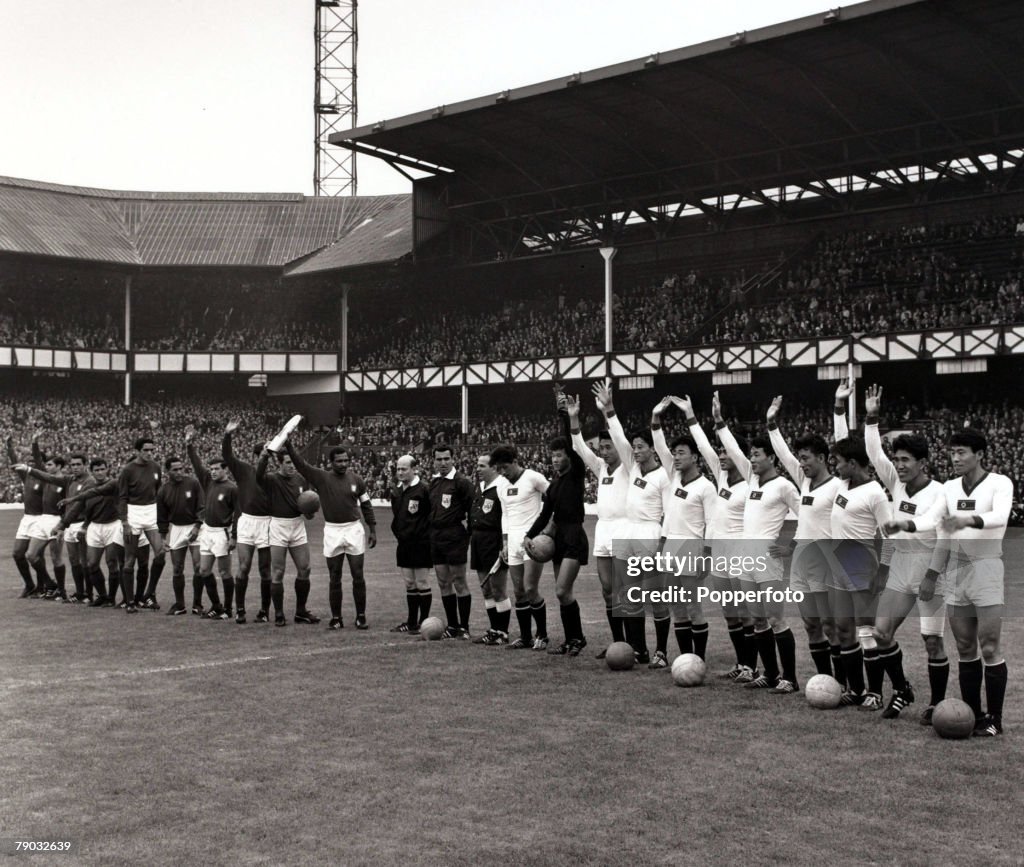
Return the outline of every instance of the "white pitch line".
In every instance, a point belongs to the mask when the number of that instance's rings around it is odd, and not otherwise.
[[[71,683],[118,678],[125,678],[199,670],[258,662],[291,659],[297,659],[356,650],[374,650],[405,645],[413,646],[416,642],[387,642],[383,644],[365,645],[348,645],[331,648],[316,648],[304,651],[271,655],[255,655],[226,659],[141,669],[99,672],[70,677],[58,676],[51,680],[29,680],[0,683],[0,688],[10,690],[29,687],[56,686]]]

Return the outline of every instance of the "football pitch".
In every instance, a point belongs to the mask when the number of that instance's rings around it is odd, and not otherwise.
[[[171,595],[169,568],[160,583],[161,611],[137,614],[16,598],[22,586],[9,555],[19,512],[0,512],[0,660],[0,724],[3,734],[0,838],[77,841],[74,855],[36,855],[33,863],[136,864],[676,864],[847,864],[1024,863],[1019,821],[1024,763],[1022,693],[1017,676],[1024,646],[1021,618],[1006,619],[1003,640],[1010,671],[1004,738],[943,741],[916,721],[928,691],[923,648],[913,620],[899,634],[918,701],[903,720],[889,721],[859,710],[814,711],[802,697],[755,693],[712,677],[699,689],[676,688],[667,670],[613,672],[593,656],[609,639],[593,562],[576,584],[590,645],[578,659],[452,641],[428,642],[387,631],[405,617],[404,587],[395,567],[389,511],[378,510],[380,544],[366,555],[370,631],[356,632],[347,569],[344,631],[327,632],[327,589],[319,520],[310,524],[314,567],[310,608],[325,618],[319,626],[255,624],[259,578],[250,578],[248,625],[165,616]],[[721,619],[710,615],[709,670],[729,668],[733,654]],[[550,568],[542,583],[553,638],[562,637]],[[794,621],[802,682],[814,673],[799,623]],[[946,646],[953,663],[949,695],[959,697],[953,640],[947,628]],[[478,593],[472,617],[474,634],[487,627]],[[286,580],[289,621],[294,604],[291,566]],[[442,613],[435,586],[433,615]]]

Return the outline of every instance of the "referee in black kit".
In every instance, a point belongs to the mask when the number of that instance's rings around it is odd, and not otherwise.
[[[452,446],[439,442],[434,448],[435,465],[439,473],[430,482],[429,491],[430,503],[431,551],[433,563],[448,624],[446,637],[469,641],[469,619],[472,599],[466,580],[466,574],[470,536],[466,525],[475,495],[473,483],[455,469]]]

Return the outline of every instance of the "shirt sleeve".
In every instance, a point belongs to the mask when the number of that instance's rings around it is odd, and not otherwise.
[[[571,440],[574,452],[582,459],[585,465],[595,476],[599,477],[601,469],[602,461],[587,444],[583,437],[581,432],[576,432],[571,434]]]
[[[898,483],[898,475],[893,464],[885,454],[882,445],[878,423],[865,423],[865,444],[867,453],[879,479],[890,493],[895,496],[895,490]]]
[[[849,437],[850,433],[848,425],[847,415],[845,411],[839,412],[834,411],[833,416],[833,426],[834,438],[837,442]]]
[[[772,423],[768,426],[770,440],[775,453],[791,478],[796,482],[797,486],[802,486],[806,478],[800,466],[799,460],[792,453],[784,436],[776,424]]]
[[[739,447],[738,443],[728,427],[723,423],[720,427],[716,426],[718,436],[730,458],[744,479],[749,479],[751,472],[751,465],[749,460],[742,452]]]
[[[992,510],[978,515],[985,529],[1003,528],[1007,527],[1013,503],[1013,486],[1010,479],[1005,477],[998,480],[998,485],[994,494]]]
[[[663,468],[667,473],[673,465],[673,457],[667,443],[663,428],[660,426],[656,428],[652,428],[652,437],[655,450],[661,462]]]
[[[721,463],[717,452],[712,445],[705,432],[696,419],[688,420],[690,434],[697,444],[700,453],[712,476],[717,489],[718,481],[721,475]]]
[[[626,468],[628,473],[632,469],[635,463],[631,445],[627,439],[621,423],[617,415],[607,416],[608,429],[614,446],[619,456],[620,460]]]
[[[912,521],[916,532],[925,532],[931,530],[936,530],[942,519],[946,517],[948,513],[945,490],[936,499],[924,515],[919,518]]]

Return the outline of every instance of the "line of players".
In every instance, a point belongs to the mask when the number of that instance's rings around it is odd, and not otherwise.
[[[554,480],[521,466],[513,446],[500,446],[478,460],[479,487],[455,471],[450,447],[435,448],[435,476],[423,483],[412,455],[399,458],[392,503],[397,563],[406,584],[408,618],[391,631],[415,633],[431,609],[428,569],[434,567],[448,624],[445,637],[469,640],[470,591],[466,579],[467,562],[478,573],[490,627],[477,642],[575,656],[587,645],[572,588],[580,567],[588,563],[589,545],[583,526],[583,487],[587,468],[598,478],[598,516],[594,552],[612,638],[631,642],[639,662],[665,669],[670,627],[682,653],[706,654],[709,624],[699,603],[654,606],[655,652],[648,650],[643,607],[625,601],[628,560],[662,550],[679,556],[768,550],[769,570],[740,576],[697,572],[679,580],[691,592],[705,580],[722,589],[781,589],[786,558],[791,560],[791,586],[806,595],[800,611],[816,671],[835,675],[846,688],[842,703],[880,711],[886,674],[894,689],[882,717],[896,717],[914,701],[894,633],[916,606],[929,659],[931,698],[921,722],[944,696],[950,668],[942,642],[946,595],[959,654],[961,694],[976,712],[978,735],[999,735],[1007,672],[999,647],[1003,598],[1001,543],[1013,501],[1010,479],[983,469],[986,440],[968,429],[951,438],[951,457],[958,476],[941,486],[926,475],[927,441],[905,434],[893,442],[894,463],[884,456],[878,430],[882,389],[868,389],[865,440],[848,436],[844,407],[852,389],[844,382],[836,392],[834,447],[818,436],[799,437],[794,456],[777,426],[781,397],[767,411],[768,435],[746,444],[725,425],[717,392],[712,407],[721,450],[713,449],[687,398],[665,398],[653,410],[650,430],[626,434],[616,416],[610,383],[598,383],[593,394],[608,423],[596,455],[582,439],[577,399],[558,393],[565,434],[550,444]],[[42,583],[48,578],[41,554],[49,538],[65,538],[79,602],[97,590],[93,604],[107,604],[98,564],[105,554],[111,574],[120,573],[127,611],[158,607],[154,596],[167,549],[171,551],[175,600],[169,614],[184,614],[184,551],[196,549],[193,612],[200,614],[204,587],[213,603],[206,616],[227,619],[235,601],[237,622],[245,623],[245,592],[254,555],[261,575],[261,607],[255,620],[284,625],[283,582],[287,555],[296,563],[296,622],[319,622],[307,608],[310,554],[298,497],[310,484],[321,494],[325,517],[324,552],[330,575],[331,629],[341,628],[341,562],[349,560],[359,628],[366,628],[363,554],[375,541],[373,508],[342,447],[332,451],[327,472],[310,467],[287,442],[276,472],[267,470],[271,453],[263,447],[256,467],[234,457],[231,442],[237,423],[226,428],[222,457],[204,466],[185,435],[196,478],[186,478],[179,458],[165,460],[168,482],[161,486],[151,438],[136,441],[136,455],[113,481],[103,460],[71,456],[68,475],[55,473],[60,459],[46,459],[33,438],[34,466],[15,466],[25,478],[25,512],[14,554],[29,593],[38,592],[27,571],[30,563]],[[737,661],[725,678],[776,694],[797,692],[796,642],[779,603],[722,609]],[[542,564],[531,558],[533,539],[543,532],[555,539],[554,567],[565,641],[550,649],[545,602],[539,591]],[[153,561],[145,591],[131,579],[142,537],[152,545]],[[687,432],[668,443],[660,421],[671,404],[683,411]],[[799,517],[794,541],[783,543],[781,531],[790,511]],[[510,639],[511,576],[520,637]],[[238,539],[239,582],[231,578],[229,554]],[[212,573],[215,564],[222,578],[223,604]],[[702,457],[715,482],[702,475],[697,456]],[[874,540],[888,533],[879,560]],[[778,459],[798,487],[778,473]],[[64,595],[60,572],[52,595]],[[988,713],[982,712],[981,687],[985,685]],[[239,487],[225,480],[229,468]]]

